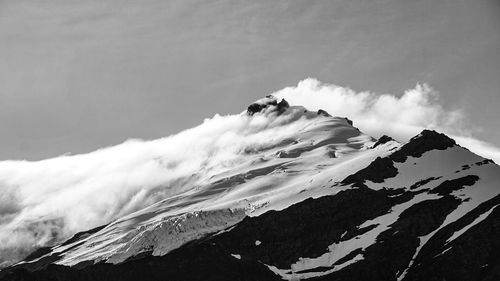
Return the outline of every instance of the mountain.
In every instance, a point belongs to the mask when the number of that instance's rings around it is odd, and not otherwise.
[[[258,124],[275,124],[274,129],[287,132],[275,141],[272,134],[259,135],[260,131],[252,132],[255,138],[269,138],[273,141],[262,144],[250,142],[239,152],[245,160],[232,163],[223,168],[197,175],[196,184],[190,185],[141,209],[89,230],[77,233],[62,243],[41,247],[21,261],[0,271],[0,280],[405,280],[500,280],[500,167],[491,160],[483,158],[458,145],[446,135],[426,129],[406,143],[400,143],[387,136],[376,139],[363,133],[347,118],[333,117],[325,111],[312,112],[269,96],[250,105],[239,117]]]

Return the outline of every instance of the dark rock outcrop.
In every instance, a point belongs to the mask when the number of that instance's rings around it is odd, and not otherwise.
[[[378,139],[376,143],[372,146],[372,148],[376,148],[378,146],[386,143],[390,141],[393,141],[394,139],[386,135],[384,135]]]
[[[0,280],[18,281],[107,280],[260,280],[283,280],[268,269],[266,264],[284,269],[288,268],[301,257],[318,257],[326,252],[329,245],[352,239],[377,227],[378,223],[360,227],[365,222],[391,212],[391,208],[412,199],[413,195],[403,190],[373,190],[363,187],[342,191],[335,195],[306,200],[279,211],[270,211],[258,217],[248,217],[235,226],[219,234],[213,234],[191,242],[161,257],[142,255],[118,265],[102,263],[87,266],[79,269],[58,265],[50,265],[44,269],[33,271],[25,269],[8,270],[0,273]],[[498,252],[500,231],[500,195],[481,205],[460,219],[438,231],[420,251],[413,265],[402,281],[447,280],[496,280],[500,273],[500,256]],[[339,259],[333,266],[347,262],[357,255],[362,255],[363,259],[336,271],[307,280],[355,280],[359,281],[380,280],[394,281],[406,270],[419,246],[419,238],[438,229],[450,213],[457,208],[461,200],[449,194],[437,199],[425,200],[408,207],[389,228],[377,235],[375,243],[365,248],[357,248]],[[470,224],[489,210],[493,211],[484,220],[463,233],[460,237],[447,244],[446,240],[454,233]],[[324,272],[333,268],[322,266],[301,272]]]
[[[426,152],[433,150],[444,150],[448,148],[452,147],[456,145],[455,141],[444,134],[431,130],[423,130],[420,134],[411,139],[408,143],[402,146],[401,149],[395,152],[390,156],[393,161],[402,163],[406,161],[408,156],[419,158]]]
[[[245,219],[229,232],[220,235],[214,238],[220,244],[247,258],[258,260],[266,264],[276,266],[280,268],[285,268],[302,257],[316,257],[324,253],[326,248],[331,244],[341,241],[343,232],[358,232],[357,225],[388,212],[393,200],[383,191],[376,191],[366,188],[341,191],[335,196],[327,196],[316,199],[308,199],[292,206],[282,211],[270,211],[258,217]],[[255,241],[261,241],[260,245],[256,248]]]
[[[282,112],[283,111],[290,107],[289,103],[284,99],[283,99],[278,103],[277,107],[278,111]]]
[[[92,281],[96,280],[117,281],[140,281],[145,280],[150,281],[171,280],[184,281],[191,280],[195,281],[218,280],[243,280],[247,281],[276,280],[282,280],[261,263],[246,259],[237,259],[226,249],[219,245],[202,240],[190,243],[179,249],[173,251],[167,255],[159,257],[149,256],[116,265],[104,263],[95,264],[79,269],[58,265],[51,265],[43,270],[32,272],[25,269],[7,272],[3,276],[0,271],[0,281],[26,281],[30,280],[43,281]]]
[[[420,187],[421,186],[425,185],[430,182],[433,181],[440,179],[442,177],[429,177],[429,178],[421,180],[417,182],[410,186],[410,190],[416,189]]]
[[[357,186],[362,186],[366,180],[378,183],[382,183],[385,179],[397,176],[398,172],[393,163],[402,163],[406,161],[408,157],[414,157],[418,158],[428,151],[437,150],[443,150],[456,145],[455,141],[443,134],[428,130],[424,130],[420,134],[413,138],[406,144],[385,158],[377,158],[365,168],[349,176],[342,181],[343,184],[354,184]]]
[[[343,254],[334,261],[294,273],[320,273],[308,280],[396,281],[399,277],[403,281],[478,280],[491,281],[500,279],[500,195],[486,201],[467,213],[461,213],[460,217],[450,216],[465,200],[450,193],[464,189],[474,190],[480,178],[474,174],[435,182],[442,177],[422,176],[422,180],[409,183],[410,187],[397,187],[370,189],[366,181],[381,183],[386,179],[398,176],[397,163],[403,163],[410,157],[420,157],[431,150],[443,150],[456,145],[453,140],[436,132],[426,130],[385,158],[378,157],[365,168],[332,185],[332,195],[310,198],[281,210],[272,210],[255,217],[247,217],[237,224],[221,232],[213,233],[187,243],[163,256],[152,256],[152,251],[143,252],[119,264],[96,263],[90,260],[71,267],[54,264],[60,257],[58,253],[46,256],[50,249],[42,247],[24,260],[34,261],[4,269],[0,273],[0,281],[36,281],[143,280],[250,280],[283,280],[268,267],[275,267],[285,271],[302,258],[318,258],[330,251],[329,246]],[[212,182],[205,191],[196,194],[189,200],[196,201],[222,193],[254,178],[285,170],[294,161],[282,161]],[[332,137],[312,144],[279,151],[275,156],[283,158],[293,158],[319,147],[327,146],[330,157],[335,157],[336,139]],[[261,102],[250,105],[247,112],[251,115],[258,112],[281,112],[290,106],[284,99],[278,103],[272,96]],[[62,245],[76,247],[86,237],[102,229],[104,226],[76,234]],[[373,147],[393,140],[387,136],[380,138]],[[269,149],[270,147],[247,148],[244,153]],[[466,166],[491,164],[489,159]],[[432,233],[424,246],[422,238]],[[455,217],[451,223],[442,224],[450,217]],[[284,143],[298,143],[293,139],[286,139]],[[354,131],[348,125],[342,124],[347,131]]]
[[[106,227],[108,225],[102,225],[86,231],[79,232],[75,234],[69,239],[62,243],[61,246],[65,246],[75,242],[83,239],[95,233],[96,233]]]
[[[265,109],[272,107],[277,111],[280,113],[284,112],[286,109],[290,107],[289,103],[284,99],[283,99],[278,103],[276,99],[271,95],[269,96],[268,96],[264,99],[260,101],[255,102],[248,106],[247,110],[247,114],[251,116],[255,114],[256,113],[261,112]]]
[[[317,114],[323,116],[328,117],[332,117],[328,112],[322,109],[319,109],[317,112]]]
[[[385,191],[376,191],[366,188],[343,191],[334,196],[327,196],[316,199],[309,199],[291,206],[281,211],[270,211],[258,217],[247,217],[229,231],[192,242],[161,257],[148,256],[116,265],[101,263],[78,269],[57,265],[50,265],[45,269],[33,272],[25,269],[19,269],[8,271],[2,280],[153,280],[281,280],[261,263],[282,267],[289,266],[300,257],[318,256],[324,253],[328,245],[340,241],[344,232],[359,234],[357,226],[368,220],[387,213],[394,202]],[[242,256],[240,260],[230,255],[235,254]],[[256,241],[261,241],[260,245],[256,246]]]
[[[414,266],[409,269],[404,281],[431,280],[429,281],[448,280],[466,281],[469,280],[481,280],[488,281],[499,280],[500,274],[500,253],[498,250],[500,247],[500,223],[500,195],[495,197],[481,204],[473,210],[454,222],[439,230],[427,243],[420,251],[414,262]],[[461,235],[452,241],[447,241],[454,233],[472,224],[479,216],[488,212],[492,212],[483,220],[471,227]]]
[[[479,177],[475,175],[470,175],[451,180],[447,180],[443,182],[436,187],[432,189],[429,193],[435,193],[441,195],[446,195],[456,190],[460,190],[467,186],[471,186],[475,184],[479,179]]]
[[[377,183],[382,183],[385,179],[394,177],[398,174],[398,170],[394,167],[392,159],[377,157],[369,166],[349,176],[342,181],[342,184],[354,184],[357,186],[363,186],[365,181],[368,180]]]

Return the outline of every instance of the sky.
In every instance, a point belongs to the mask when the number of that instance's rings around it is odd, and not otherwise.
[[[38,160],[68,153],[79,154],[120,143],[130,138],[153,139],[170,135],[201,123],[204,118],[218,114],[231,114],[240,112],[253,101],[310,77],[357,91],[400,98],[420,84],[430,85],[435,93],[434,105],[449,113],[460,112],[465,134],[500,147],[500,120],[497,108],[500,103],[500,1],[493,0],[331,1],[175,1],[151,0],[138,1],[116,0],[0,0],[0,160],[13,159]]]

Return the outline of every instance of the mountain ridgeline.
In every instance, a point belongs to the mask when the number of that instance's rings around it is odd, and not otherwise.
[[[360,132],[348,118],[333,117],[326,111],[311,112],[269,96],[249,106],[240,118],[288,118],[289,122],[300,122],[290,136],[272,145],[244,150],[247,161],[212,177],[204,183],[158,202],[147,208],[99,227],[76,234],[64,243],[42,247],[22,261],[0,271],[0,280],[122,280],[385,280],[390,281],[475,280],[494,281],[500,279],[500,167],[491,160],[483,158],[456,144],[454,140],[438,132],[426,129],[403,145],[387,135],[377,139]]]

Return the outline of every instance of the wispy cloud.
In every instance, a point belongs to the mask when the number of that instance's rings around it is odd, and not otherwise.
[[[386,134],[400,140],[405,141],[417,134],[424,128],[437,130],[446,133],[455,139],[459,144],[484,157],[491,158],[500,164],[500,149],[493,145],[475,138],[472,133],[478,129],[466,125],[467,121],[465,114],[460,110],[446,110],[439,102],[439,93],[426,84],[418,84],[412,89],[406,91],[400,96],[388,94],[380,94],[369,92],[357,92],[352,89],[331,84],[325,84],[311,77],[300,82],[294,87],[288,87],[275,93],[277,97],[285,98],[291,105],[301,105],[311,110],[323,109],[335,116],[346,116],[353,120],[356,126],[366,133],[377,137]]]
[[[244,114],[222,116],[216,115],[196,127],[165,138],[150,141],[134,140],[86,154],[62,156],[41,161],[0,161],[0,266],[21,258],[35,247],[48,244],[79,231],[107,223],[116,218],[143,208],[151,204],[204,182],[211,176],[231,168],[247,160],[246,151],[262,148],[294,136],[298,130],[307,124],[302,107],[295,107],[286,114],[280,115],[272,114],[248,116]],[[423,84],[405,92],[402,96],[383,95],[367,92],[356,92],[347,88],[321,83],[314,79],[306,79],[294,87],[288,87],[273,94],[278,97],[286,99],[292,105],[302,105],[311,110],[325,109],[332,115],[349,117],[363,131],[374,136],[387,134],[403,141],[415,135],[423,128],[430,128],[448,133],[460,143],[479,154],[496,160],[500,160],[500,149],[472,137],[464,123],[464,114],[458,110],[448,111],[438,104],[438,94],[428,86]]]
[[[46,245],[79,231],[107,223],[114,219],[148,206],[155,202],[193,187],[199,183],[204,182],[213,175],[231,168],[248,159],[247,151],[260,149],[294,136],[298,130],[308,123],[301,107],[288,111],[280,116],[275,113],[260,114],[249,117],[246,113],[224,116],[217,115],[204,121],[201,125],[172,136],[151,141],[131,140],[121,144],[86,154],[72,156],[68,155],[36,162],[22,161],[0,161],[0,266],[21,258],[35,247]]]

